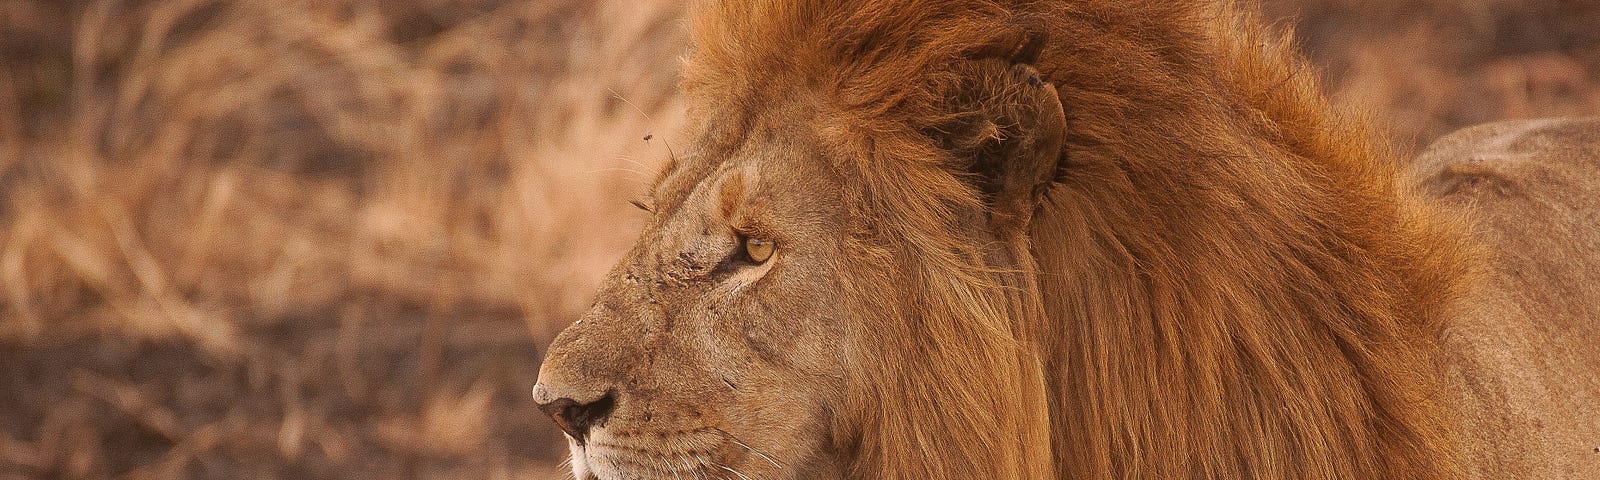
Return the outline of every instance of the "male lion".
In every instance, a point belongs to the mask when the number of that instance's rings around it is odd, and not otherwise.
[[[1467,236],[1397,183],[1396,162],[1366,125],[1330,113],[1309,70],[1282,39],[1227,2],[1135,2],[1119,0],[752,0],[703,2],[695,12],[695,51],[685,72],[693,147],[664,170],[646,206],[654,219],[602,289],[595,307],[553,341],[533,396],[570,437],[573,470],[581,480],[693,478],[785,479],[1252,478],[1400,479],[1460,477],[1465,471],[1440,338],[1473,272]]]

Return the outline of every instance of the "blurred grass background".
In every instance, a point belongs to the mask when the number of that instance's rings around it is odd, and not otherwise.
[[[645,220],[626,201],[643,191],[683,121],[674,81],[687,42],[681,2],[654,0],[160,0],[90,1],[0,0],[0,478],[556,478],[564,444],[528,400],[544,344],[586,307],[596,284]],[[1507,118],[1600,113],[1600,0],[1264,0],[1269,20],[1301,29],[1304,50],[1325,69],[1335,101],[1372,111],[1405,153],[1456,127]]]

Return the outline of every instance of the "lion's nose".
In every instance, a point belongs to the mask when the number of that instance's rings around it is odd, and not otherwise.
[[[615,396],[609,391],[598,398],[587,401],[581,401],[566,397],[557,397],[550,388],[541,383],[536,385],[533,393],[535,401],[541,410],[549,416],[560,429],[581,445],[585,443],[586,437],[593,426],[603,423],[615,407]]]

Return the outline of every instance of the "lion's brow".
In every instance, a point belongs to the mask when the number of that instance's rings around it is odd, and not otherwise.
[[[718,206],[723,218],[733,218],[744,196],[745,182],[743,173],[736,171],[730,173],[724,180],[720,188]]]

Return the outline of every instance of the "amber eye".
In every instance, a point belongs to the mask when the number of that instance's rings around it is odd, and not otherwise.
[[[758,264],[762,264],[771,258],[775,250],[775,244],[771,241],[750,237],[744,238],[744,248],[747,259],[753,263]]]

